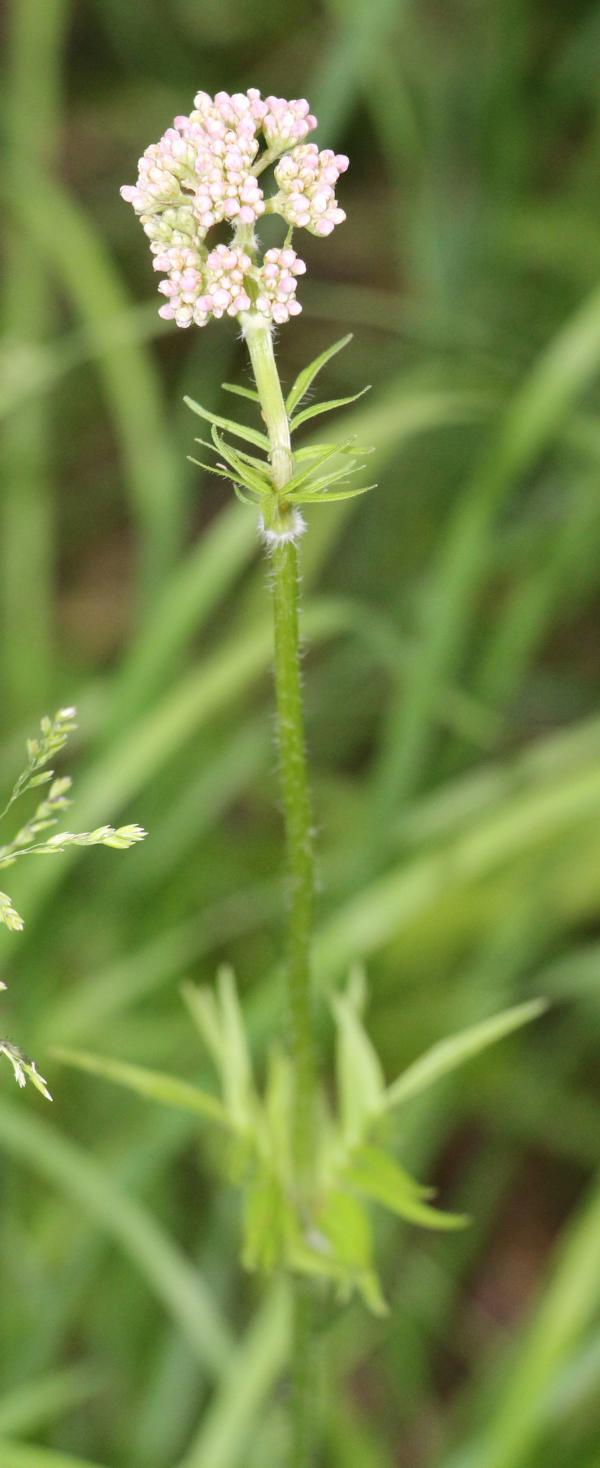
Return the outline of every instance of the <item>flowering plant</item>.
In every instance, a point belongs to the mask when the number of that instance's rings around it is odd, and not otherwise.
[[[188,398],[188,406],[210,425],[211,441],[196,440],[218,453],[218,462],[200,465],[231,482],[240,500],[258,506],[260,528],[270,554],[278,744],[287,859],[288,899],[285,974],[288,1016],[286,1052],[272,1050],[263,1087],[258,1086],[234,979],[228,970],[220,972],[215,992],[186,987],[184,997],[216,1073],[219,1095],[185,1081],[111,1058],[62,1050],[66,1062],[127,1086],[148,1098],[192,1111],[218,1128],[229,1144],[219,1150],[244,1195],[242,1260],[248,1269],[284,1269],[291,1279],[294,1307],[291,1463],[297,1468],[314,1464],[315,1309],[324,1288],[345,1299],[355,1290],[375,1313],[387,1309],[373,1263],[370,1205],[378,1204],[412,1224],[433,1228],[458,1228],[465,1220],[431,1206],[431,1191],[411,1178],[393,1155],[388,1119],[404,1101],[540,1012],[538,1002],[518,1006],[442,1042],[388,1086],[364,1025],[365,981],[358,971],[332,1001],[336,1063],[335,1106],[318,1086],[311,966],[314,871],[313,830],[305,746],[299,646],[298,539],[305,528],[299,507],[362,494],[372,485],[347,487],[351,474],[361,467],[353,438],[295,448],[294,432],[311,419],[355,400],[358,394],[299,407],[320,371],[351,338],[343,338],[306,365],[284,398],[274,354],[272,330],[300,312],[296,283],[306,267],[291,245],[294,228],[325,237],[345,218],[334,191],[349,159],[305,141],[317,123],[305,100],[264,99],[254,87],[241,95],[198,93],[190,116],[180,116],[140,161],[137,183],[120,191],[142,219],[166,301],[159,314],[185,328],[228,315],[239,320],[250,357],[256,387],[222,386],[256,404],[263,420],[259,428],[214,413]],[[256,227],[267,213],[280,216],[286,228],[282,244],[263,253]],[[229,225],[232,238],[208,244],[210,230]],[[272,165],[276,191],[266,195],[259,181]]]

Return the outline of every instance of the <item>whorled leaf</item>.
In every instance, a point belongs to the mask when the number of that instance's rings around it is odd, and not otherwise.
[[[268,453],[270,447],[268,438],[265,434],[257,430],[212,412],[206,409],[186,395],[184,402],[192,411],[216,427],[224,429],[232,434],[263,449]]]
[[[395,1159],[391,1154],[373,1146],[361,1146],[353,1151],[342,1175],[345,1182],[363,1196],[407,1221],[431,1229],[454,1229],[466,1226],[468,1220],[465,1216],[434,1209],[424,1200],[431,1196],[431,1190],[418,1184]]]
[[[349,333],[326,349],[316,357],[298,374],[286,399],[286,410],[290,416],[297,405],[306,394],[320,370],[338,353],[346,347],[352,339],[352,333]]]
[[[168,1074],[132,1064],[110,1057],[63,1047],[52,1047],[52,1055],[63,1064],[121,1085],[146,1099],[195,1114],[229,1129],[233,1126],[232,1119],[223,1103],[217,1098],[186,1081]]]
[[[356,393],[335,399],[313,404],[302,410],[294,417],[290,419],[290,429],[292,433],[305,423],[315,417],[348,405],[358,400],[371,389],[369,384]]]
[[[359,1201],[343,1188],[334,1188],[323,1199],[316,1215],[315,1225],[306,1236],[296,1233],[288,1247],[288,1264],[295,1272],[331,1282],[341,1302],[346,1303],[355,1291],[359,1293],[370,1310],[379,1316],[388,1312],[373,1265],[371,1225],[367,1213]]]
[[[469,1027],[455,1035],[441,1040],[410,1066],[386,1089],[381,1099],[382,1111],[391,1111],[424,1090],[492,1045],[541,1016],[547,1008],[547,1000],[537,998],[506,1010]]]
[[[289,1238],[295,1227],[294,1213],[277,1176],[266,1169],[260,1169],[246,1188],[244,1197],[242,1262],[249,1271],[259,1270],[269,1273],[284,1263],[288,1254]]]
[[[351,977],[347,991],[332,997],[332,1009],[336,1025],[336,1073],[338,1116],[345,1147],[350,1150],[362,1140],[380,1109],[384,1088],[384,1078],[379,1059],[362,1023],[360,1011],[363,999],[363,986],[357,970]]]
[[[243,386],[226,382],[221,383],[221,388],[231,394],[248,399],[258,404],[259,402],[259,396],[257,390]]]

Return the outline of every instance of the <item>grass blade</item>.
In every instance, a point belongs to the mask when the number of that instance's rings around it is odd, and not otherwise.
[[[7,1103],[0,1105],[0,1143],[14,1158],[16,1163],[30,1166],[78,1207],[88,1213],[96,1226],[111,1236],[129,1257],[135,1268],[143,1273],[150,1289],[170,1313],[198,1358],[218,1376],[230,1360],[231,1350],[229,1336],[213,1298],[198,1273],[178,1251],[140,1203],[122,1193],[106,1169],[32,1113]]]

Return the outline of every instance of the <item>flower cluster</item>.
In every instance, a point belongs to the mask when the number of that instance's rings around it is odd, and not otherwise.
[[[278,324],[286,322],[289,317],[301,313],[301,305],[295,298],[297,283],[296,277],[306,272],[306,264],[292,248],[288,247],[281,249],[271,249],[266,252],[262,268],[259,272],[260,291],[255,301],[255,309]]]
[[[341,154],[335,155],[329,148],[320,152],[313,143],[295,148],[280,160],[275,170],[275,177],[281,193],[275,199],[275,206],[291,226],[307,228],[314,235],[325,236],[331,233],[336,224],[343,222],[346,217],[345,212],[336,204],[335,187],[339,177],[350,165],[346,155]]]
[[[180,327],[187,327],[194,321],[200,325],[205,325],[208,317],[206,312],[199,307],[199,299],[204,290],[205,280],[203,260],[198,251],[192,247],[173,246],[154,256],[154,270],[166,273],[166,278],[159,283],[159,292],[168,298],[167,303],[159,308],[159,315],[165,319],[174,320]]]
[[[178,326],[205,325],[211,317],[217,319],[225,315],[234,317],[253,308],[268,319],[280,325],[302,310],[295,298],[297,277],[306,271],[305,264],[291,248],[271,249],[266,252],[262,267],[255,266],[249,254],[239,246],[220,244],[205,257],[191,247],[175,246],[154,256],[154,269],[167,273],[158,290],[168,299],[158,312],[165,319],[174,320]],[[250,297],[245,283],[251,284],[255,299]]]
[[[306,266],[289,246],[291,227],[304,227],[317,235],[326,235],[346,217],[335,201],[335,183],[348,164],[348,158],[304,142],[317,123],[305,99],[262,98],[258,89],[251,88],[245,93],[197,93],[191,114],[176,117],[159,142],[149,146],[140,160],[136,185],[122,187],[121,196],[133,206],[150,241],[155,268],[165,276],[158,288],[167,299],[159,314],[181,326],[204,325],[213,317],[234,316],[253,308],[279,325],[302,310],[295,298],[297,278]],[[265,212],[280,214],[290,228],[284,248],[268,250],[261,263],[252,228]],[[235,230],[231,245],[219,244],[211,252],[205,242],[209,229],[225,221]],[[266,199],[258,176],[274,161],[278,193]]]

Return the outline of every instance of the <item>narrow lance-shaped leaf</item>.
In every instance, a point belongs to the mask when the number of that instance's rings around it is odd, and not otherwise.
[[[339,1110],[344,1138],[347,1146],[354,1146],[360,1141],[369,1123],[380,1108],[383,1089],[383,1078],[379,1059],[365,1031],[355,1006],[347,995],[338,995],[331,1001],[337,1028],[336,1059],[336,1072]]]
[[[117,1060],[113,1058],[68,1048],[54,1047],[52,1053],[57,1059],[74,1068],[99,1076],[129,1089],[149,1100],[154,1101],[201,1116],[206,1119],[231,1128],[232,1120],[219,1100],[186,1081],[167,1074]]]
[[[336,1261],[348,1275],[349,1281],[358,1289],[369,1308],[377,1315],[386,1315],[388,1308],[383,1298],[372,1260],[372,1237],[370,1221],[366,1211],[357,1199],[347,1192],[339,1189],[329,1194],[318,1218],[319,1228],[330,1244]]]
[[[226,445],[230,453],[234,453],[236,458],[244,463],[249,465],[263,475],[267,482],[270,484],[270,466],[266,459],[261,459],[248,453],[240,448],[232,449],[230,445]],[[195,437],[194,442],[214,452],[216,446],[214,437],[209,441],[199,437]],[[213,426],[211,430],[211,434],[215,434],[216,430]],[[221,443],[225,441],[220,439]]]
[[[252,389],[245,386],[225,382],[221,384],[222,389],[230,393],[250,400],[256,403],[260,401],[258,393],[255,389]]]
[[[269,1273],[284,1260],[287,1236],[294,1224],[292,1211],[275,1176],[267,1171],[261,1170],[247,1188],[244,1203],[242,1260],[244,1267],[252,1271],[258,1269]]]
[[[197,459],[191,455],[187,455],[187,460],[194,465],[217,477],[220,477],[232,483],[232,475],[218,465],[210,465]]]
[[[341,398],[311,405],[303,410],[290,420],[290,431],[293,432],[304,423],[315,417],[325,413],[350,404],[356,401],[371,389],[369,384],[365,388],[354,394]]]
[[[286,486],[286,498],[300,502],[304,500],[308,501],[316,494],[328,494],[333,486],[337,484],[345,485],[349,484],[351,476],[356,474],[365,468],[365,464],[358,464],[356,460],[350,459],[347,464],[340,467],[306,484],[303,488],[288,495]]]
[[[322,442],[318,444],[308,444],[294,449],[294,459],[296,463],[302,463],[317,460],[321,455],[330,450],[345,454],[352,452],[360,454],[368,454],[374,451],[373,446],[359,446],[356,442],[356,435],[352,435],[348,440],[337,442]]]
[[[357,497],[364,494],[377,487],[375,483],[367,486],[335,491],[331,493],[325,491],[320,493],[300,495],[296,497],[289,497],[293,502],[301,504],[332,503],[332,502]]]
[[[186,396],[183,401],[196,414],[217,427],[227,430],[235,436],[245,440],[268,452],[270,447],[268,439],[263,433],[229,419],[213,413]]]
[[[458,1034],[440,1041],[404,1071],[402,1075],[386,1089],[382,1097],[382,1109],[388,1111],[423,1091],[438,1080],[504,1037],[539,1017],[547,1007],[545,999],[535,999],[502,1012],[498,1015],[469,1027]]]
[[[468,1221],[465,1216],[446,1212],[432,1208],[423,1198],[428,1193],[387,1153],[375,1147],[361,1147],[356,1149],[343,1173],[344,1180],[363,1195],[411,1223],[436,1230],[450,1230],[464,1227]]]
[[[246,481],[238,477],[229,463],[225,464],[219,462],[212,464],[201,461],[188,454],[189,461],[209,473],[223,478],[236,489],[237,485],[240,489],[247,488]],[[194,441],[215,452],[215,444],[196,437]],[[253,503],[253,500],[245,500],[246,503]]]
[[[290,1240],[288,1247],[288,1261],[294,1271],[311,1277],[329,1280],[335,1285],[342,1300],[346,1302],[354,1289],[362,1294],[364,1301],[375,1314],[382,1315],[387,1313],[387,1307],[371,1264],[371,1236],[369,1220],[359,1201],[346,1191],[336,1190],[326,1197],[319,1212],[317,1231],[308,1243],[298,1232]]]
[[[270,465],[268,461],[257,457],[248,453],[240,448],[236,448],[237,457],[245,463],[252,467],[265,477],[270,485]]]
[[[223,1046],[223,1088],[227,1108],[236,1124],[242,1129],[248,1127],[252,1120],[254,1090],[251,1061],[243,1018],[233,971],[224,965],[219,971],[217,978],[218,999],[222,1020]]]
[[[286,496],[296,494],[300,488],[306,493],[311,493],[315,489],[320,489],[326,484],[332,484],[341,479],[346,479],[356,472],[356,465],[360,468],[364,468],[365,464],[358,464],[358,457],[346,457],[341,464],[331,464],[329,470],[323,470],[323,464],[330,458],[339,458],[339,451],[333,447],[329,454],[323,455],[323,459],[319,459],[291,478],[285,486]]]
[[[216,449],[231,466],[235,474],[245,487],[260,495],[272,492],[272,485],[265,475],[259,472],[246,462],[244,462],[222,437],[214,425],[212,431],[213,442]]]
[[[286,399],[286,409],[290,415],[298,403],[303,398],[322,367],[346,346],[352,339],[352,333],[349,333],[324,351],[310,362],[298,375]]]
[[[354,440],[350,439],[343,444],[332,444],[327,447],[304,468],[294,474],[286,484],[286,493],[295,491],[310,480],[322,467],[325,462],[339,454],[343,454]],[[356,459],[350,459],[341,467],[340,472],[350,472],[349,465],[356,462]]]

